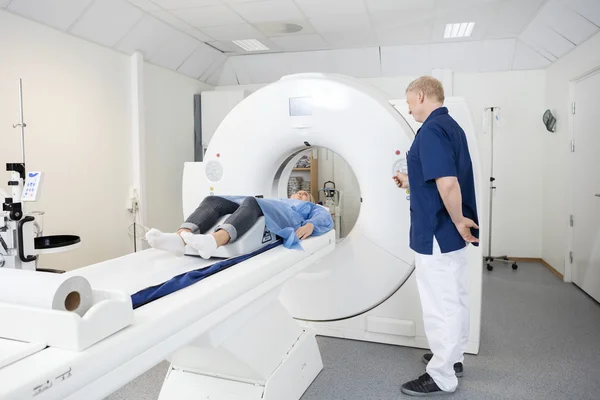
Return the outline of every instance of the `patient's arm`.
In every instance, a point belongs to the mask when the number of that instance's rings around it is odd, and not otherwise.
[[[313,225],[313,230],[311,234],[314,236],[318,236],[328,232],[334,227],[334,223],[328,209],[324,207],[317,205],[312,204],[312,209],[307,220],[304,225],[311,224]]]

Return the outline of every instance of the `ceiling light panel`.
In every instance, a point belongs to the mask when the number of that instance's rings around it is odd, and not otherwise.
[[[264,51],[268,51],[269,49],[268,47],[258,40],[256,39],[245,39],[243,40],[233,40],[232,42],[239,47],[249,52]]]
[[[475,24],[474,22],[464,22],[460,23],[454,23],[446,24],[446,26],[444,34],[444,38],[447,39],[461,38],[470,37],[472,34]]]

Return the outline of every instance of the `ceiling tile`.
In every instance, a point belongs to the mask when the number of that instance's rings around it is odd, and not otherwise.
[[[483,35],[484,38],[496,38],[517,37],[527,26],[532,20],[543,4],[545,0],[510,0],[502,3],[496,15],[490,19]]]
[[[162,9],[150,0],[126,0],[133,5],[138,7],[143,10],[148,11],[159,11]]]
[[[237,57],[230,57],[223,63],[223,67],[219,76],[218,82],[218,86],[236,85],[240,84],[235,70],[234,65],[233,59]]]
[[[202,74],[199,79],[203,80],[204,81],[208,81],[212,75],[213,76],[218,70],[222,70],[223,65],[227,59],[228,57],[225,56],[221,54],[214,58],[212,63]]]
[[[195,39],[179,31],[175,31],[158,49],[153,52],[148,59],[149,62],[159,65],[172,70],[176,70],[194,51],[201,43]]]
[[[378,45],[377,37],[373,31],[369,30],[369,31],[339,32],[330,32],[322,33],[321,35],[330,46],[332,49],[351,48],[372,47]]]
[[[550,54],[554,58],[559,58],[574,48],[575,45],[551,28],[547,26],[540,20],[536,19],[526,30],[520,37],[521,40],[535,49],[539,51],[544,50]]]
[[[260,39],[264,37],[261,33],[249,24],[244,23],[244,24],[227,25],[223,26],[207,27],[202,29],[202,32],[217,40],[230,40],[253,39]]]
[[[151,12],[151,14],[171,26],[180,30],[201,41],[205,42],[213,40],[212,38],[193,27],[186,22],[172,14],[170,11],[159,11],[157,12]]]
[[[70,30],[70,33],[106,46],[111,47],[117,44],[119,40],[123,38],[143,16],[143,12],[139,9],[128,3],[122,0],[102,0],[104,1],[95,2],[75,24]]]
[[[158,48],[177,31],[163,22],[146,14],[142,19],[115,47],[120,51],[130,54],[137,50],[143,53],[147,59],[151,56],[154,51]]]
[[[432,33],[432,24],[431,21],[425,22],[402,26],[385,28],[375,28],[379,44],[383,46],[389,46],[413,44],[426,43],[430,42],[430,40]]]
[[[512,66],[513,70],[543,69],[550,65],[552,62],[546,58],[529,46],[521,41],[517,40],[515,48],[514,60]]]
[[[343,32],[366,31],[370,30],[371,26],[369,18],[367,14],[355,14],[353,15],[344,15],[334,16],[328,15],[319,17],[315,17],[310,19],[311,24],[315,27],[317,31],[324,32]]]
[[[600,1],[596,0],[563,0],[564,3],[591,22],[600,27]]]
[[[315,17],[325,15],[334,15],[355,14],[366,13],[366,8],[363,0],[295,0],[295,2],[306,15],[310,17]]]
[[[289,20],[284,22],[266,22],[254,24],[254,27],[266,36],[269,37],[282,36],[299,35],[318,33],[308,20]],[[302,29],[296,32],[290,32],[289,28],[297,29],[297,27],[293,25],[299,25]]]
[[[204,72],[210,68],[212,64],[221,59],[222,54],[206,45],[200,45],[183,63],[177,70],[177,71],[197,79],[201,77]]]
[[[536,18],[540,20],[567,39],[577,45],[582,43],[592,36],[598,31],[598,27],[573,10],[557,0],[552,0],[546,4]]]
[[[410,11],[428,9],[433,9],[435,4],[434,0],[421,0],[417,1],[413,0],[365,0],[366,3],[369,10],[373,12],[384,11]]]
[[[219,6],[184,9],[171,11],[174,15],[182,19],[191,25],[198,28],[243,23],[244,21],[242,18],[226,6],[223,5]]]
[[[213,38],[192,27],[188,27],[180,26],[181,27],[177,27],[180,29],[191,36],[203,42],[208,42],[212,40],[213,40]]]
[[[151,0],[165,10],[172,10],[190,8],[221,5],[222,4],[220,0]]]
[[[235,78],[239,84],[249,84],[263,81],[252,80],[251,76],[250,67],[256,64],[260,64],[265,65],[265,60],[271,60],[270,55],[258,55],[260,56],[246,57],[237,56],[228,58],[234,71]],[[257,69],[264,74],[268,74],[270,72],[268,66],[267,68]],[[271,62],[271,70],[275,70],[282,67]],[[264,82],[273,82],[274,80]]]
[[[447,68],[463,72],[479,72],[479,58],[481,42],[463,42],[461,43],[451,43],[435,44],[431,45],[431,58],[432,68]]]
[[[226,52],[233,53],[240,53],[244,50],[234,44],[230,41],[212,41],[207,43],[208,44],[213,47],[223,52],[228,53]]]
[[[283,50],[292,51],[317,50],[330,48],[326,41],[325,42],[321,36],[314,34],[309,35],[290,36],[284,37],[277,37],[271,38],[272,41],[283,49]]]
[[[266,1],[260,1],[245,3],[240,3],[232,4],[231,7],[248,22],[255,23],[273,21],[282,21],[298,19],[302,19],[304,16],[302,13],[291,0],[268,0]]]
[[[211,85],[215,86],[219,85],[225,66],[227,60],[225,57],[225,60],[221,63],[218,66],[215,70],[211,72],[211,74],[207,79],[206,77],[205,82]]]
[[[390,77],[420,75],[431,73],[431,57],[430,46],[426,45],[419,45],[415,46],[407,46],[381,47],[381,53],[382,75]]]
[[[91,0],[14,0],[8,5],[7,9],[15,13],[59,29],[66,31],[83,13],[90,4]]]
[[[482,41],[479,50],[479,70],[482,72],[507,71],[511,69],[515,48],[516,39],[507,39],[503,40],[494,40]]]
[[[431,22],[435,15],[434,10],[424,10],[416,14],[408,13],[401,11],[383,11],[371,12],[371,19],[374,27],[379,29],[393,27],[398,27],[408,25],[412,25],[423,22]]]

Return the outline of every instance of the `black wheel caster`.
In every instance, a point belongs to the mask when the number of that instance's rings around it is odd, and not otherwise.
[[[489,264],[487,266],[487,270],[490,271],[492,271],[493,270],[493,266]]]
[[[512,269],[514,270],[518,269],[518,265],[515,263],[512,264]]]

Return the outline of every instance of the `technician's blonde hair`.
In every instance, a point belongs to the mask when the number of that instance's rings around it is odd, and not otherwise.
[[[441,82],[437,79],[431,76],[423,76],[410,83],[406,90],[406,93],[413,92],[422,92],[428,98],[432,100],[444,103],[445,98],[443,86]]]

